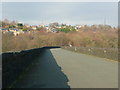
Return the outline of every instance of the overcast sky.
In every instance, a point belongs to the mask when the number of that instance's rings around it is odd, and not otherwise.
[[[106,19],[106,24],[114,26],[117,26],[118,20],[118,3],[116,2],[3,2],[2,5],[2,18],[4,19],[6,18],[10,20],[15,20],[26,23],[33,25],[43,24],[47,24],[52,22],[56,22],[70,24],[74,24],[72,25],[79,24],[86,24],[90,25],[95,24],[104,24],[104,20]]]

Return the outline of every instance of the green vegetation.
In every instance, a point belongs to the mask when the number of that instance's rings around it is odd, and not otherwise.
[[[17,24],[18,28],[19,29],[23,29],[23,24],[19,23]]]
[[[10,25],[9,28],[15,28],[15,25]]]
[[[66,33],[70,31],[70,29],[66,28],[62,28],[64,29],[60,29],[59,31],[64,32]]]
[[[25,28],[21,30],[26,31],[27,31],[27,28]]]
[[[18,23],[17,25],[22,27],[23,25],[24,24]]]
[[[59,31],[67,33],[72,31],[76,31],[74,30],[76,29],[72,28],[66,27],[68,28],[64,28],[57,30]]]

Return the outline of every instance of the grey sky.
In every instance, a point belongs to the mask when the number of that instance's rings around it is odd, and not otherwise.
[[[119,0],[0,0],[3,2],[119,2]]]
[[[2,16],[4,20],[6,18],[10,20],[15,20],[30,24],[39,24],[44,23],[42,24],[47,24],[51,22],[55,22],[71,24],[89,24],[87,25],[96,24],[102,24],[104,23],[104,19],[106,18],[106,22],[108,25],[117,26],[118,18],[118,3],[116,2],[3,2],[2,5]]]

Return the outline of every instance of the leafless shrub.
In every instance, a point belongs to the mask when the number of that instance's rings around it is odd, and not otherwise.
[[[2,41],[2,46],[3,52],[8,51],[14,51],[28,49],[34,48],[38,48],[44,46],[68,46],[70,43],[72,46],[83,47],[92,47],[109,48],[117,48],[118,42],[118,37],[117,33],[113,30],[101,32],[96,32],[88,30],[89,31],[84,32],[81,30],[77,32],[62,33],[64,32],[55,33],[51,33],[36,31],[29,33],[20,34],[19,36],[14,36],[11,34],[3,34],[2,37],[3,38]]]

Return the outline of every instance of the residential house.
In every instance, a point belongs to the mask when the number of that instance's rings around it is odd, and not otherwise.
[[[3,32],[4,34],[9,32],[9,29],[5,28],[0,29],[2,30],[2,34]]]
[[[14,34],[14,36],[18,36],[20,33],[18,29],[10,29],[8,30]]]
[[[38,29],[37,28],[37,26],[32,26],[31,28],[34,30]]]
[[[80,25],[76,25],[75,28],[76,30],[81,29],[82,26]]]
[[[53,28],[52,27],[51,32],[56,33],[58,32],[58,29],[57,28]]]

